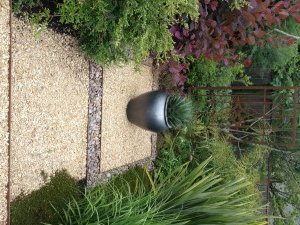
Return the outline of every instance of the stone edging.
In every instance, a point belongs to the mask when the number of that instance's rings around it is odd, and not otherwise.
[[[96,183],[97,180],[100,175],[100,158],[101,136],[101,120],[102,108],[102,104],[103,72],[103,68],[100,66],[90,61],[89,78],[89,93],[88,118],[87,141],[87,167],[86,182],[87,186],[91,186]]]

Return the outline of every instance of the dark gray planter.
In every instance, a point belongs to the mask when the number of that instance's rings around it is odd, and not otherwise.
[[[129,121],[138,126],[144,129],[149,130],[155,132],[162,132],[172,127],[168,124],[167,117],[167,105],[170,95],[164,92],[160,91],[152,91],[143,94],[137,97],[130,100],[127,106],[127,117]]]

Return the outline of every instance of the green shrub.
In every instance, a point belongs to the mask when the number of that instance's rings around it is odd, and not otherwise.
[[[244,178],[252,184],[246,187],[240,195],[247,195],[252,194],[252,202],[256,206],[260,205],[261,194],[256,185],[260,182],[261,178],[259,169],[258,164],[263,162],[263,154],[268,150],[261,146],[255,146],[249,147],[248,151],[243,153],[241,157],[238,160],[235,154],[236,150],[231,143],[215,134],[213,138],[206,137],[203,145],[199,150],[204,160],[210,155],[215,156],[211,163],[212,168],[223,177],[227,181],[234,179],[241,176],[246,177]]]
[[[278,43],[278,46],[276,47],[273,42],[267,43],[269,42],[264,41],[264,48],[257,45],[252,46],[244,46],[242,51],[253,61],[250,67],[254,68],[258,68],[262,69],[262,77],[264,70],[275,70],[284,67],[291,59],[297,55],[299,55],[298,50],[298,45],[297,41],[290,46],[288,46]],[[283,24],[277,28],[281,30],[296,36],[300,36],[300,28],[298,23],[294,21],[294,19],[290,17],[282,23]]]
[[[291,58],[295,56],[295,52],[297,48],[296,45],[288,46],[290,47],[280,44],[279,43],[278,48],[275,48],[273,44],[268,44],[266,41],[264,49],[259,46],[253,46],[253,47],[249,53],[249,57],[252,61],[251,68],[258,68],[262,69],[262,74],[264,70],[274,70],[278,68],[282,67],[288,62],[292,59]]]
[[[55,172],[55,175],[51,178],[50,182],[36,191],[34,191],[30,194],[25,196],[22,195],[16,198],[11,204],[11,221],[10,221],[12,225],[37,225],[43,222],[58,224],[60,220],[59,214],[58,213],[62,213],[65,206],[70,200],[74,198],[77,199],[81,197],[81,188],[78,184],[76,180],[69,175],[66,171]],[[57,212],[53,208],[54,206]]]
[[[41,7],[42,6],[42,2],[39,0],[13,0],[12,4],[13,8],[13,11],[15,15],[18,15],[22,14],[22,10],[26,10],[29,11],[37,7]]]
[[[265,148],[258,146],[250,148],[238,160],[235,154],[235,148],[223,137],[219,136],[217,132],[208,130],[196,120],[187,129],[187,127],[175,133],[168,132],[159,138],[158,145],[158,155],[155,162],[156,168],[156,173],[161,173],[164,177],[175,169],[180,163],[190,162],[189,167],[190,171],[212,155],[213,157],[208,167],[211,168],[224,178],[224,183],[243,176],[251,184],[241,192],[241,195],[252,195],[252,203],[257,207],[260,203],[260,198],[261,194],[256,185],[259,183],[261,177],[258,164],[262,163],[263,155],[266,150]],[[200,139],[196,140],[190,138],[191,134],[199,137]]]
[[[107,186],[110,190],[111,195],[107,196],[103,186],[97,186],[85,192],[85,200],[71,202],[64,214],[63,224],[133,224],[154,224],[152,225],[183,224],[189,225],[196,224],[241,224],[266,224],[263,222],[259,222],[262,218],[256,215],[258,208],[251,208],[244,205],[244,202],[251,204],[250,196],[239,197],[237,193],[246,187],[249,183],[242,178],[222,184],[220,178],[209,170],[204,168],[210,160],[207,160],[198,166],[190,173],[188,173],[187,164],[181,166],[177,168],[163,180],[157,177],[153,178],[147,172],[152,188],[150,192],[145,192],[142,183],[133,192],[129,187],[127,193],[119,192],[117,188],[110,184]]]
[[[247,85],[249,84],[249,78],[244,75],[244,67],[242,64],[234,66],[235,67],[229,66],[223,66],[219,64],[212,60],[206,59],[203,57],[198,57],[200,58],[190,64],[190,68],[186,75],[187,77],[187,85],[190,86],[200,87],[207,86],[228,86],[232,83],[236,81],[241,82]]]
[[[274,71],[274,76],[273,81],[270,83],[275,86],[295,86],[300,87],[300,79],[299,75],[300,67],[300,55],[297,48],[293,51],[292,57],[289,57],[289,61],[287,61],[284,65],[280,67],[278,66]]]
[[[83,1],[66,0],[61,4],[59,4],[59,15],[61,15],[61,23],[70,24],[79,31],[79,40],[82,49],[92,58],[98,62],[107,64],[113,61],[123,61],[127,59],[129,51],[133,51],[133,59],[139,65],[150,52],[158,53],[158,60],[165,60],[168,54],[173,48],[172,34],[169,31],[169,26],[175,22],[174,14],[184,14],[189,16],[195,20],[198,15],[197,0],[157,0],[153,1],[135,0],[119,0],[115,1],[105,0],[87,0]]]
[[[193,154],[193,149],[191,140],[187,136],[187,129],[188,128],[184,127],[174,133],[174,131],[169,131],[159,135],[158,140],[157,146],[158,154],[156,158],[155,163],[156,172],[160,171],[161,177],[167,176],[170,173],[176,168],[185,163],[190,161]],[[194,168],[194,165],[198,163],[197,159],[195,157],[190,163],[190,167]]]
[[[15,14],[22,14],[23,10],[26,17],[32,25],[45,27],[51,21],[59,19],[62,24],[69,25],[76,30],[81,48],[85,52],[94,60],[99,63],[106,64],[116,61],[116,62],[123,61],[133,58],[137,65],[141,63],[150,53],[157,53],[157,60],[162,61],[167,59],[170,52],[174,47],[172,35],[169,31],[170,26],[175,22],[184,23],[175,19],[174,15],[183,15],[195,21],[199,15],[197,0],[156,0],[152,1],[136,0],[63,0],[63,2],[56,0],[49,3],[38,0],[15,0],[14,5],[14,10]]]

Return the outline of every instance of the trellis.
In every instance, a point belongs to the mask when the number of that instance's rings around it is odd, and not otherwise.
[[[193,87],[189,88],[189,95],[196,101],[196,114],[200,119],[201,123],[206,126],[213,127],[218,127],[219,131],[228,135],[231,142],[249,144],[258,144],[278,146],[284,146],[291,147],[295,145],[296,137],[297,111],[297,101],[298,91],[297,87],[247,86],[234,86],[229,87]],[[194,139],[202,138],[195,136]]]

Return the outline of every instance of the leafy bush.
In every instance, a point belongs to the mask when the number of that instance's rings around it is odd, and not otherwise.
[[[185,128],[175,133],[168,132],[164,134],[164,136],[159,138],[158,145],[158,155],[155,162],[156,168],[156,173],[160,172],[162,176],[166,176],[182,163],[189,162],[189,169],[192,170],[203,161],[213,155],[213,158],[208,166],[221,175],[225,182],[230,181],[239,177],[246,177],[244,178],[252,184],[246,187],[240,195],[252,195],[254,206],[260,205],[260,198],[261,194],[256,186],[260,180],[260,176],[259,169],[257,165],[262,162],[263,156],[266,150],[265,148],[258,146],[253,147],[243,154],[238,160],[235,154],[236,150],[224,137],[219,136],[217,132],[208,130],[198,122],[193,121],[189,128]],[[197,136],[202,139],[190,139],[191,135]]]
[[[300,2],[290,0],[275,2],[277,1],[265,1],[253,0],[248,2],[251,6],[242,8],[238,10],[232,10],[229,4],[225,1],[204,1],[199,4],[199,8],[200,16],[196,22],[192,21],[187,18],[183,21],[190,25],[187,27],[178,23],[173,24],[170,29],[175,43],[174,55],[178,55],[183,58],[192,57],[197,58],[201,56],[226,65],[233,65],[241,60],[236,51],[237,46],[249,45],[252,46],[256,44],[262,47],[264,44],[264,40],[277,46],[279,42],[290,46],[294,41],[292,37],[284,36],[279,33],[272,32],[273,26],[275,24],[281,25],[289,15],[293,17],[296,22],[300,22],[299,12],[300,10]],[[176,63],[169,61],[170,72],[174,74],[174,77],[180,81],[184,81],[184,76],[187,69],[184,59]],[[251,61],[248,57],[243,63],[246,68],[251,65]],[[176,18],[180,19],[183,18],[179,16]]]
[[[188,71],[186,74],[187,80],[186,84],[189,86],[199,87],[208,86],[228,86],[232,83],[236,81],[241,82],[247,85],[249,84],[249,78],[244,73],[244,66],[241,64],[233,66],[224,66],[220,65],[214,61],[209,59],[205,59],[204,57],[200,57],[191,64]]]
[[[177,167],[187,162],[190,162],[190,167],[194,168],[200,162],[193,153],[193,148],[191,140],[186,136],[188,136],[186,127],[184,127],[174,133],[170,131],[159,135],[158,140],[157,146],[158,154],[156,158],[155,163],[156,172],[160,171],[161,177],[167,176],[170,173]],[[192,156],[194,158],[191,160]]]
[[[32,10],[37,7],[41,7],[42,6],[42,2],[39,0],[14,0],[12,5],[13,7],[13,11],[15,15],[21,15],[23,10],[25,11]]]
[[[296,86],[300,87],[300,79],[299,75],[300,67],[299,61],[300,63],[300,55],[297,48],[297,51],[295,52],[294,53],[290,59],[284,66],[278,67],[274,70],[274,78],[271,84],[275,86]]]
[[[300,54],[297,54],[289,60],[283,67],[275,69],[274,72],[274,76],[273,81],[270,83],[275,86],[293,86],[300,87],[300,79],[299,75],[300,67]],[[294,101],[294,94],[293,90],[280,90],[282,91],[278,91],[273,94],[274,100],[283,104],[286,106],[286,110],[290,110],[292,113]],[[284,122],[286,127],[291,126],[290,122],[292,122],[288,120]],[[298,120],[300,118],[300,114],[298,112],[297,116]],[[282,140],[277,140],[277,142],[285,141],[284,139]],[[298,103],[299,101],[299,97],[297,101]]]
[[[81,188],[78,184],[76,180],[69,175],[66,171],[55,172],[55,175],[51,178],[50,182],[38,190],[34,191],[30,194],[25,196],[20,196],[15,199],[11,204],[11,224],[16,225],[27,225],[40,224],[43,222],[58,224],[60,220],[58,213],[62,213],[64,208],[66,204],[74,198],[75,199],[81,198]],[[52,206],[56,207],[56,211],[54,210]]]
[[[254,146],[248,147],[247,152],[243,152],[243,153],[239,159],[237,159],[236,155],[236,150],[231,144],[221,137],[218,137],[216,132],[213,139],[207,136],[204,141],[205,144],[202,145],[199,150],[204,160],[210,155],[214,155],[215,157],[211,164],[212,168],[222,175],[226,181],[234,179],[241,176],[245,177],[245,179],[252,183],[240,194],[245,195],[252,194],[253,202],[257,207],[260,203],[261,194],[257,187],[257,185],[261,179],[258,164],[263,162],[263,154],[267,152],[267,149],[262,146]]]
[[[294,57],[296,52],[297,46],[294,45],[290,46],[286,46],[281,44],[280,43],[276,49],[273,45],[269,44],[265,41],[264,48],[262,48],[259,46],[253,46],[250,51],[249,54],[249,58],[251,58],[252,62],[251,68],[258,68],[262,69],[262,71],[266,69],[273,70],[282,67]]]
[[[135,62],[139,64],[151,51],[160,54],[156,57],[163,60],[166,59],[167,55],[173,48],[172,36],[169,31],[169,27],[176,21],[173,15],[180,14],[184,14],[195,20],[198,15],[197,4],[197,0],[162,0],[151,1],[137,0],[116,1],[100,0],[87,0],[78,2],[71,0],[64,0],[63,4],[59,4],[59,15],[61,15],[61,23],[70,24],[79,31],[79,39],[82,49],[97,62],[106,63],[113,61],[122,61],[128,59],[128,51],[133,51],[133,57]]]
[[[269,32],[267,33],[264,31],[273,24],[280,24],[290,15],[294,16],[295,21],[300,22],[299,17],[300,3],[296,1],[288,0],[276,3],[272,1],[266,1],[264,2],[256,0],[250,1],[251,6],[243,8],[239,10],[231,10],[227,2],[205,1],[199,4],[200,17],[197,22],[186,20],[190,25],[189,29],[180,24],[174,24],[170,30],[174,37],[175,45],[175,50],[182,55],[193,55],[197,57],[201,55],[216,61],[223,61],[226,65],[232,61],[237,61],[239,58],[235,51],[236,46],[247,44],[253,46],[256,42],[262,46],[260,39],[264,38],[269,42],[274,42],[281,41],[287,44],[294,43],[291,37],[281,38]]]
[[[260,43],[262,43],[264,47],[258,45],[250,46],[243,46],[242,50],[252,61],[251,67],[256,68],[261,68],[263,72],[264,69],[275,70],[283,67],[294,57],[298,54],[298,43],[291,44],[290,47],[278,42],[278,45],[275,45],[266,41]],[[300,32],[299,24],[295,22],[292,18],[288,18],[281,26],[275,26],[275,27],[292,35],[299,36]]]
[[[64,214],[63,224],[150,224],[188,224],[241,224],[266,224],[263,222],[259,222],[262,218],[256,215],[258,208],[251,208],[245,207],[244,202],[251,204],[251,200],[247,200],[251,196],[238,197],[237,193],[249,184],[242,178],[223,184],[220,183],[221,179],[217,175],[204,168],[210,160],[206,160],[192,171],[191,173],[187,173],[187,164],[183,165],[176,169],[164,179],[162,180],[157,177],[153,178],[147,173],[152,185],[152,190],[148,193],[144,191],[143,184],[134,190],[129,189],[125,195],[112,185],[108,186],[110,190],[111,195],[107,196],[101,185],[86,191],[84,200],[71,202]]]
[[[62,24],[69,25],[76,30],[81,47],[89,56],[97,62],[104,64],[108,64],[114,61],[125,61],[129,58],[133,58],[138,65],[148,56],[150,52],[157,53],[157,61],[166,60],[170,51],[173,50],[174,46],[171,33],[169,32],[169,28],[173,23],[178,22],[173,15],[184,15],[195,21],[199,14],[197,0],[158,0],[154,1],[134,0],[118,0],[114,1],[106,0],[62,0],[64,1],[56,0],[50,2],[37,0],[16,0],[14,4],[14,10],[15,14],[20,14],[22,10],[28,12],[24,14],[31,24],[43,23],[41,25],[45,27],[48,23],[58,18]]]

